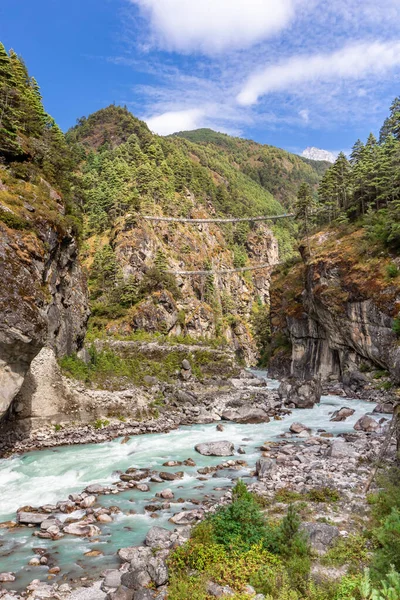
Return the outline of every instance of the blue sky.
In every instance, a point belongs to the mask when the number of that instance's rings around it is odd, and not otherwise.
[[[378,131],[393,98],[400,93],[400,0],[227,0],[1,0],[0,7],[0,40],[21,55],[40,84],[46,108],[65,131],[77,119],[111,103],[124,104],[137,116],[146,120],[153,131],[164,135],[182,129],[209,127],[299,152],[307,146],[315,146],[333,151],[348,150],[358,137],[365,139],[370,130]]]

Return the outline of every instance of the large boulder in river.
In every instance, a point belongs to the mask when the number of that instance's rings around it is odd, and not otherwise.
[[[64,527],[63,531],[68,534],[73,535],[85,537],[92,537],[100,535],[101,531],[98,526],[85,522],[87,521],[80,521],[78,522],[72,523]]]
[[[350,416],[354,414],[355,410],[347,407],[343,407],[333,413],[331,418],[330,421],[335,422],[340,422],[345,420]]]
[[[268,423],[270,419],[267,412],[261,408],[257,408],[249,406],[243,406],[239,408],[230,408],[224,411],[221,416],[223,420],[225,420],[243,424],[247,424]]]
[[[17,520],[20,524],[29,525],[41,525],[42,523],[50,518],[49,514],[44,513],[24,511],[18,511],[17,514]]]
[[[208,442],[197,444],[194,449],[199,453],[205,456],[232,456],[234,453],[234,443],[227,441],[217,441],[213,442]]]
[[[359,419],[354,426],[355,431],[373,432],[377,431],[380,427],[379,423],[372,418],[367,415],[365,415]]]
[[[297,408],[312,408],[315,404],[320,402],[322,387],[320,379],[315,378],[307,380],[301,380],[294,378],[289,378],[281,383],[278,392],[281,399],[286,405],[293,405]]]

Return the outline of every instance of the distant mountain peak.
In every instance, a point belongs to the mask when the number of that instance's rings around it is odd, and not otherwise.
[[[314,147],[308,147],[302,152],[301,156],[308,159],[322,161],[326,161],[331,163],[335,163],[336,158],[335,154],[329,151],[321,149]]]

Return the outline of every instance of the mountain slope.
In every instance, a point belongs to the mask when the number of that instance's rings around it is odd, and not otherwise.
[[[167,271],[236,269],[274,263],[292,253],[293,223],[281,222],[276,225],[243,223],[203,225],[152,223],[143,219],[143,215],[164,215],[178,217],[249,216],[282,214],[286,210],[267,190],[238,168],[229,155],[220,152],[217,147],[200,145],[178,137],[164,138],[151,134],[146,125],[121,107],[111,106],[79,121],[67,135],[72,153],[80,162],[74,190],[85,216],[85,255],[92,301],[91,327],[96,335],[137,335],[142,332],[228,341],[250,363],[256,360],[254,334],[265,318],[269,297],[269,271],[265,269],[225,275],[191,276],[174,275]]]
[[[249,177],[269,192],[286,207],[292,206],[297,194],[300,184],[304,182],[309,183],[314,189],[318,186],[320,179],[330,165],[328,162],[310,160],[272,146],[262,145],[250,140],[232,137],[209,129],[199,129],[199,130],[179,132],[171,137],[179,137],[207,148],[209,152],[213,150],[220,157],[229,161],[231,165]]]

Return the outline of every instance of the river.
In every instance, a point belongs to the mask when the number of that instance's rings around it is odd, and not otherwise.
[[[94,540],[68,536],[56,541],[43,540],[32,536],[32,528],[0,529],[0,572],[10,571],[15,573],[16,581],[8,587],[20,590],[35,578],[47,580],[49,570],[45,567],[30,567],[27,563],[34,555],[34,548],[46,548],[61,569],[60,577],[68,579],[95,575],[105,568],[111,568],[120,563],[115,554],[119,548],[142,543],[148,529],[154,525],[174,528],[167,520],[184,507],[195,508],[191,501],[206,498],[217,500],[232,483],[232,477],[241,477],[246,481],[252,481],[250,473],[260,455],[259,447],[263,442],[276,439],[289,428],[291,422],[300,421],[315,431],[320,428],[335,434],[352,431],[355,423],[362,415],[373,410],[374,405],[364,401],[352,400],[337,396],[324,396],[320,404],[311,409],[297,409],[281,420],[272,421],[268,424],[246,425],[224,422],[224,432],[217,432],[215,424],[182,427],[166,434],[146,434],[132,437],[127,443],[121,444],[121,439],[99,444],[63,447],[31,452],[0,461],[0,522],[15,519],[16,509],[26,505],[36,506],[68,499],[69,494],[82,491],[90,483],[109,484],[119,479],[115,471],[124,471],[130,467],[144,467],[173,472],[181,469],[161,467],[165,461],[193,458],[197,467],[184,467],[185,475],[183,479],[170,482],[150,484],[150,492],[143,493],[133,489],[116,495],[98,496],[99,504],[103,506],[118,506],[122,511],[109,526],[101,525],[102,535]],[[193,448],[197,443],[225,439],[244,447],[247,455],[239,457],[247,460],[249,467],[240,471],[219,472],[219,477],[209,476],[206,482],[198,480],[197,468],[222,463],[224,458],[199,456]],[[151,518],[144,508],[157,492],[170,487],[175,493],[175,498],[185,499],[185,504],[172,502],[170,510],[163,511],[158,519]],[[351,406],[356,412],[344,422],[330,422],[331,413],[342,406]],[[267,378],[266,372],[254,371],[266,379],[269,388],[276,388],[280,383]],[[84,556],[90,550],[99,550],[104,554],[96,557]],[[61,520],[72,515],[60,515]]]

